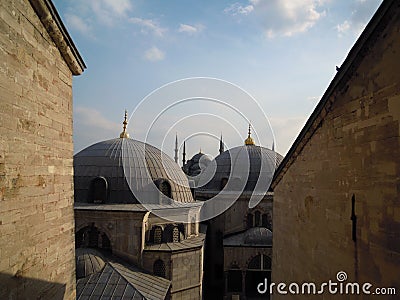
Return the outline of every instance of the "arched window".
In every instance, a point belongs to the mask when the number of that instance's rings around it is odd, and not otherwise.
[[[228,181],[228,178],[223,178],[221,179],[220,188],[221,190],[224,189],[224,188],[226,185]]]
[[[253,214],[249,213],[247,216],[247,228],[251,228],[254,227],[253,220]]]
[[[173,230],[172,231],[172,240],[175,244],[176,243],[180,241],[180,234],[179,230],[177,226],[174,226]]]
[[[260,255],[260,254],[256,256],[248,263],[248,269],[251,270],[270,270],[271,268],[271,258],[266,255]]]
[[[91,183],[91,200],[95,203],[105,203],[107,199],[108,191],[108,184],[106,178],[105,178],[101,176],[94,178]]]
[[[163,236],[163,241],[166,242],[179,242],[181,239],[181,231],[179,227],[181,227],[182,226],[172,224],[168,224],[165,228]]]
[[[153,265],[153,272],[155,276],[157,276],[161,277],[166,278],[166,270],[164,262],[161,260],[159,259],[155,261]]]
[[[160,183],[159,187],[159,191],[160,189],[161,193],[170,198],[172,198],[171,191],[171,187],[169,183],[165,180],[164,180]]]
[[[256,211],[255,214],[255,222],[254,226],[257,227],[261,225],[261,213],[258,211]]]
[[[263,214],[262,217],[262,227],[269,228],[268,214],[267,216],[267,214]]]
[[[162,242],[162,238],[163,232],[161,227],[159,226],[155,226],[153,230],[153,243],[158,244],[160,244]]]
[[[269,284],[271,281],[271,258],[266,255],[259,254],[252,259],[248,264],[248,269],[246,270],[245,281],[245,287],[246,291],[245,291],[247,299],[255,297],[256,299],[260,296],[257,292],[257,288],[261,282],[264,282],[265,278]],[[264,299],[269,299],[269,289],[267,285],[267,292]]]
[[[99,231],[97,227],[93,224],[80,229],[75,235],[75,248],[97,248],[102,249],[107,251],[111,251],[111,242],[106,233]]]
[[[105,233],[104,232],[101,236],[101,243],[100,248],[104,249],[105,250],[111,250],[111,244],[109,239]]]
[[[262,256],[263,262],[263,270],[271,270],[272,262],[271,263],[271,258],[268,256],[264,255]]]

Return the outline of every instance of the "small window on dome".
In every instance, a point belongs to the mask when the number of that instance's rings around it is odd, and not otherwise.
[[[105,178],[101,176],[94,178],[91,182],[91,199],[93,203],[105,203],[107,199],[108,189],[108,184],[106,178]]]
[[[224,189],[224,188],[226,185],[228,181],[228,178],[222,178],[221,181],[220,188],[221,190]]]
[[[162,194],[169,198],[172,198],[171,186],[167,180],[163,180],[159,183],[158,188]]]

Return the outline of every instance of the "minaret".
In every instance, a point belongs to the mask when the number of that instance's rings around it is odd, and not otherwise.
[[[185,142],[184,140],[183,149],[183,160],[182,158],[183,166],[184,166],[186,162],[185,157],[186,155]]]
[[[219,153],[220,155],[223,151],[224,153],[224,145],[222,136],[222,132],[221,134],[220,141],[219,149]]]
[[[177,135],[176,133],[175,146],[175,155],[174,157],[175,163],[179,164],[178,163],[178,140]]]
[[[123,124],[123,130],[120,134],[120,138],[129,138],[129,134],[126,130],[128,122],[127,119],[127,110],[125,110],[125,114]]]
[[[274,140],[272,146],[272,151],[275,151],[275,147]]]
[[[253,138],[251,136],[251,124],[249,124],[248,135],[247,139],[245,141],[245,145],[253,145],[255,144]]]

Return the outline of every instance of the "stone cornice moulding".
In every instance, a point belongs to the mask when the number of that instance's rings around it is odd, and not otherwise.
[[[58,14],[56,9],[53,4],[50,0],[28,0],[48,33],[59,50],[63,58],[67,64],[73,75],[78,75],[82,74],[86,66],[67,31]]]

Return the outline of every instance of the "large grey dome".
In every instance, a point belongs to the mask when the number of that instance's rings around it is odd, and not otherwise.
[[[265,185],[257,185],[257,181],[268,178],[272,179],[274,171],[281,162],[283,157],[275,151],[269,149],[251,144],[236,147],[222,153],[215,158],[216,165],[216,169],[208,168],[202,174],[199,184],[203,186],[198,189],[199,192],[204,191],[219,191],[224,188],[228,190],[238,190],[255,192],[259,191],[261,193],[265,192]]]
[[[193,200],[186,176],[175,162],[167,155],[157,148],[139,141],[128,138],[117,138],[94,144],[74,155],[74,170],[75,202],[128,203],[157,203],[161,202],[162,194],[181,202],[192,202]]]

